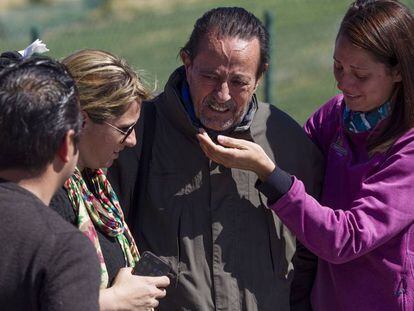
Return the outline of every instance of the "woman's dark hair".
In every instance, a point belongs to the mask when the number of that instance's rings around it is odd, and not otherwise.
[[[77,91],[73,79],[62,64],[49,58],[37,56],[24,59],[2,54],[0,74],[0,170],[20,168],[33,171],[43,169],[47,163],[52,161],[66,134],[69,130],[73,130],[77,136],[81,127],[81,116],[79,108]]]
[[[394,106],[390,122],[385,130],[376,138],[369,142],[370,153],[377,151],[384,152],[405,132],[414,126],[414,18],[409,9],[398,1],[390,0],[360,0],[353,3],[348,10],[342,21],[337,37],[344,36],[350,40],[354,45],[368,51],[380,62],[384,64],[390,69],[397,68],[401,75],[402,81],[398,83],[392,98]]]
[[[246,40],[257,38],[260,45],[260,64],[258,70],[258,76],[260,76],[266,69],[269,62],[269,35],[266,29],[261,22],[256,16],[242,8],[238,7],[220,7],[208,11],[196,21],[192,32],[188,41],[181,50],[181,52],[186,52],[192,61],[196,57],[200,41],[203,40],[206,34],[212,32],[221,37],[228,37],[233,38],[235,37]]]

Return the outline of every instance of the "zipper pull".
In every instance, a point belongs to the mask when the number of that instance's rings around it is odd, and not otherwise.
[[[398,287],[394,294],[398,297],[406,293],[406,282],[405,278],[402,278],[399,283],[398,286]]]

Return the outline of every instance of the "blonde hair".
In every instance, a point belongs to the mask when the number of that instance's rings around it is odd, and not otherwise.
[[[119,117],[124,114],[130,105],[136,100],[140,105],[142,100],[149,99],[151,95],[151,91],[147,88],[146,84],[138,75],[127,63],[126,61],[106,51],[90,49],[85,49],[76,52],[63,59],[62,63],[68,68],[68,70],[75,80],[79,93],[81,109],[86,112],[91,120],[97,123],[100,123],[106,120]]]

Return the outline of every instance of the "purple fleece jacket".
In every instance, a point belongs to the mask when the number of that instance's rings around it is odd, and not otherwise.
[[[353,134],[343,130],[342,113],[344,108],[343,95],[338,95],[330,100],[310,117],[305,126],[305,130],[313,141],[317,144],[325,156],[326,167],[323,191],[319,203],[306,193],[303,183],[294,177],[292,187],[278,200],[269,206],[302,243],[319,257],[318,270],[312,293],[312,304],[315,310],[350,310],[354,311],[381,310],[414,310],[414,196],[414,130],[407,131],[385,154],[379,154],[369,157],[367,151],[367,133]]]

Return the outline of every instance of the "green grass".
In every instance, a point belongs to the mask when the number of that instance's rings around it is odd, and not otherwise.
[[[272,52],[273,93],[277,99],[273,103],[290,114],[302,124],[310,114],[314,110],[337,92],[331,71],[333,43],[339,23],[350,1],[332,0],[272,0],[250,1],[246,0],[226,1],[205,0],[181,4],[169,9],[151,10],[145,9],[128,14],[129,18],[97,17],[80,2],[73,1],[50,7],[33,7],[0,14],[0,25],[4,25],[0,41],[0,50],[20,49],[26,45],[30,39],[29,34],[30,27],[37,24],[41,33],[41,37],[52,51],[48,54],[58,58],[63,57],[78,49],[87,48],[98,48],[107,50],[126,58],[137,69],[144,69],[149,79],[158,81],[158,91],[162,89],[169,75],[180,63],[177,54],[188,38],[196,19],[208,9],[219,6],[242,6],[256,14],[259,18],[263,18],[266,9],[275,16],[274,34],[274,48]],[[263,89],[259,88],[259,98],[263,98]],[[407,0],[409,6],[414,7],[413,0]]]

